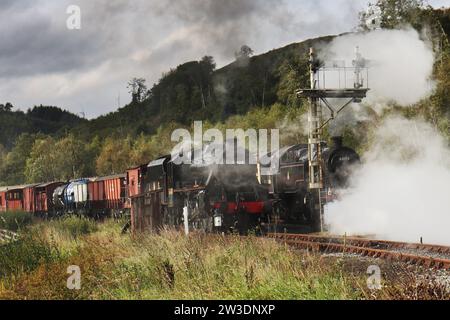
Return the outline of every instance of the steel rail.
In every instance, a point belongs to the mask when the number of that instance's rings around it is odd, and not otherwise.
[[[300,249],[306,249],[321,252],[334,252],[351,253],[368,257],[399,261],[419,265],[430,268],[450,270],[450,259],[438,258],[425,255],[425,252],[442,254],[448,254],[450,251],[450,247],[438,245],[420,244],[409,243],[381,240],[365,239],[367,238],[326,236],[295,234],[267,234],[268,237]],[[420,254],[407,253],[396,251],[394,249],[402,249],[421,250]]]

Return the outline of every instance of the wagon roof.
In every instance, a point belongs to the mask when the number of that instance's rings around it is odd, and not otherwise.
[[[28,188],[32,188],[37,186],[40,184],[31,184],[23,186],[23,189]]]
[[[118,179],[122,178],[126,178],[126,174],[115,174],[117,175],[113,175],[102,177],[98,177],[92,180],[92,181],[96,182],[94,181],[102,181]]]
[[[137,165],[133,167],[129,168],[127,168],[127,171],[135,170],[145,167],[143,168],[147,167],[148,163],[145,164]]]
[[[31,188],[36,186],[39,184],[30,184],[26,185],[22,185],[12,186],[0,187],[0,192],[4,192],[16,190],[21,190],[27,188]]]
[[[52,182],[50,182],[37,185],[36,187],[43,188],[47,187],[54,184],[64,184],[64,182],[56,181]]]
[[[90,181],[94,181],[95,178],[76,178],[78,179],[73,179],[69,180],[69,183],[86,183]]]

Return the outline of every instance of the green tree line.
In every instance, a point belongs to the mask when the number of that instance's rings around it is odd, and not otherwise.
[[[236,54],[236,61],[218,70],[213,57],[206,56],[197,61],[187,62],[164,74],[158,82],[148,90],[144,79],[133,79],[129,84],[132,101],[126,106],[116,111],[89,121],[55,107],[38,106],[25,112],[15,111],[12,103],[0,104],[0,184],[5,185],[62,180],[124,172],[129,167],[147,162],[159,156],[169,153],[174,144],[170,140],[172,131],[176,128],[190,128],[194,120],[204,120],[205,127],[228,128],[280,128],[282,145],[306,142],[302,125],[307,107],[306,101],[299,99],[295,93],[298,88],[309,86],[308,67],[308,55],[309,47],[331,41],[334,37],[328,36],[289,45],[255,57],[251,48],[244,46]],[[362,151],[370,143],[367,132],[390,113],[397,112],[409,117],[421,117],[433,124],[450,142],[450,48],[449,43],[450,21],[450,10],[436,10],[426,6],[419,0],[379,0],[370,6],[377,13],[381,28],[398,28],[408,23],[418,30],[428,32],[433,39],[436,57],[434,76],[436,87],[432,95],[411,108],[394,106],[380,116],[372,111],[372,119],[363,121],[356,127],[344,128],[345,143]],[[361,16],[361,28],[363,32],[370,27],[370,18],[365,11]]]

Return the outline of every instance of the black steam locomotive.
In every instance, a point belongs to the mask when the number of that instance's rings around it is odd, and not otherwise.
[[[142,181],[144,191],[132,198],[132,224],[134,230],[163,227],[187,228],[194,230],[225,232],[232,231],[244,234],[251,230],[259,230],[261,219],[266,198],[264,198],[265,191],[258,182],[256,175],[256,164],[250,164],[248,150],[244,151],[247,161],[243,164],[226,164],[226,155],[223,153],[223,164],[212,163],[207,160],[196,161],[194,157],[195,152],[193,149],[187,157],[191,161],[179,161],[179,158],[187,155],[166,156],[153,161],[147,166],[145,175]]]
[[[190,163],[184,163],[175,157],[169,155],[150,162],[140,174],[141,192],[131,197],[132,223],[134,230],[144,230],[164,227],[187,228],[194,230],[229,232],[233,231],[244,234],[251,230],[258,232],[278,231],[301,232],[314,232],[320,229],[320,215],[318,211],[319,195],[309,191],[309,180],[308,145],[301,144],[282,148],[276,155],[279,159],[279,170],[263,175],[261,167],[248,160],[253,156],[245,149],[246,160],[244,164],[225,164],[225,154],[223,154],[224,164],[213,164],[203,160],[195,162],[193,149],[188,156]],[[322,145],[324,191],[320,193],[322,204],[335,198],[335,190],[346,187],[351,168],[360,162],[359,156],[353,149],[343,146],[341,138],[335,138],[332,146]],[[267,156],[272,158],[275,154]]]
[[[269,199],[265,206],[265,223],[267,231],[309,232],[320,231],[319,193],[310,192],[308,185],[309,181],[308,145],[302,144],[282,148],[277,155],[279,159],[279,171],[265,175],[259,174],[260,183],[267,187]],[[347,186],[351,169],[360,163],[360,158],[356,151],[343,145],[342,137],[335,137],[331,146],[323,143],[322,148],[324,190],[320,194],[322,205],[337,198],[336,191]]]

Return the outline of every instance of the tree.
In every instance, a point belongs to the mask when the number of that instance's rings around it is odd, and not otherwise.
[[[421,18],[422,11],[424,8],[424,0],[377,0],[374,4],[370,3],[367,10],[360,13],[360,28],[364,30],[368,30],[379,27],[386,29],[392,29],[406,23],[413,25],[414,28],[420,29],[422,23]]]
[[[154,144],[150,136],[142,134],[137,138],[135,140],[133,146],[132,151],[130,155],[132,165],[139,165],[150,162],[154,158],[158,156],[155,153],[156,149]]]
[[[199,63],[198,68],[195,69],[193,73],[192,78],[198,88],[200,94],[201,102],[203,109],[206,109],[208,102],[211,98],[212,76],[215,69],[216,65],[212,56],[204,56]]]
[[[5,104],[0,104],[0,112],[11,112],[13,108],[13,105],[9,102],[8,102],[4,105]]]
[[[0,145],[0,161],[3,162],[3,161],[6,157],[7,155],[7,151],[5,147],[1,144]]]
[[[206,73],[212,73],[216,68],[216,64],[213,57],[211,56],[205,56],[201,59],[200,64]]]
[[[148,89],[146,85],[146,80],[143,78],[133,78],[128,84],[127,88],[131,91],[128,92],[132,94],[132,101],[133,103],[137,103],[141,102],[145,99],[148,94]]]
[[[235,53],[236,60],[247,59],[249,59],[254,53],[254,51],[247,45],[243,45],[238,52]]]
[[[56,181],[64,181],[87,176],[93,173],[87,169],[94,160],[89,152],[87,152],[88,146],[74,135],[70,134],[59,140],[49,137],[40,138],[35,141],[33,145],[29,156],[26,161],[26,166],[25,171],[26,181],[30,183],[34,183]]]
[[[26,180],[28,183],[49,182],[58,180],[58,166],[61,167],[56,156],[55,147],[56,141],[50,137],[44,137],[46,138],[36,139],[31,149],[30,156],[26,159],[25,174]]]
[[[277,71],[277,75],[279,78],[277,89],[277,97],[280,102],[286,105],[294,107],[299,105],[299,99],[296,91],[300,88],[306,88],[309,84],[309,71],[308,56],[295,55],[286,59],[280,66]]]
[[[129,156],[131,165],[139,165],[150,162],[152,160],[171,153],[172,149],[177,143],[172,141],[171,138],[173,131],[180,128],[189,129],[175,122],[170,122],[158,128],[157,133],[151,136],[142,134],[137,137],[138,138],[133,139],[132,150]]]
[[[55,147],[53,152],[55,161],[57,162],[56,179],[61,180],[66,180],[84,177],[90,174],[87,169],[89,162],[94,161],[87,156],[89,155],[86,151],[86,144],[70,133],[68,136],[56,142]]]
[[[3,184],[10,185],[23,184],[26,180],[25,174],[26,161],[29,156],[32,149],[34,143],[36,139],[42,138],[42,135],[35,135],[24,133],[18,137],[12,149],[5,158],[1,168],[0,176]]]
[[[109,137],[104,141],[103,146],[99,155],[96,161],[97,174],[102,175],[117,174],[125,172],[132,164],[130,157],[131,151],[131,142],[129,137],[124,139],[118,139],[113,137]]]
[[[97,174],[96,171],[96,160],[98,157],[102,149],[102,142],[99,137],[100,136],[95,136],[94,138],[85,145],[84,158],[88,160],[84,163],[85,176],[94,176]]]
[[[247,45],[243,45],[238,52],[235,52],[236,61],[238,66],[241,67],[245,67],[248,65],[250,58],[254,53],[254,51]]]

